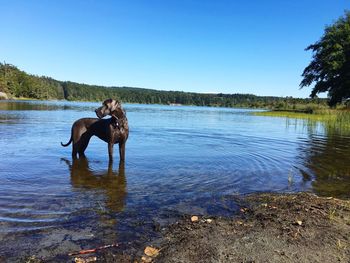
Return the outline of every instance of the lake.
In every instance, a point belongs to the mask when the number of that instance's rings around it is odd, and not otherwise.
[[[65,260],[65,256],[72,251],[118,242],[121,248],[134,244],[140,244],[157,235],[157,229],[178,219],[183,215],[233,215],[238,208],[232,196],[266,191],[285,192],[310,191],[322,196],[331,196],[346,198],[350,197],[350,135],[338,130],[329,131],[322,123],[296,119],[254,116],[251,109],[244,109],[149,105],[124,105],[129,122],[130,133],[126,148],[126,158],[125,167],[119,167],[118,147],[115,147],[115,159],[112,167],[108,162],[107,144],[94,136],[86,151],[87,158],[73,161],[71,157],[71,146],[64,148],[59,144],[68,142],[72,123],[81,117],[95,117],[94,111],[101,103],[26,101],[10,102],[0,100],[0,259],[20,261],[31,255],[50,259]]]

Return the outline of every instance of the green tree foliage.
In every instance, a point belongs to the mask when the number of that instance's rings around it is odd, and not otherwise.
[[[302,82],[300,84],[301,87],[309,86],[313,83],[316,83],[310,95],[313,99],[318,93],[328,92],[329,101],[329,105],[333,106],[345,99],[350,97],[350,12],[346,11],[344,16],[339,18],[334,24],[326,27],[323,35],[320,40],[305,49],[313,51],[313,58],[309,65],[304,69]]]
[[[271,108],[286,109],[294,110],[300,108],[300,105],[307,105],[312,102],[312,104],[322,105],[326,102],[321,99],[312,100],[310,99],[301,99],[289,97],[285,98],[277,97],[265,97],[248,94],[205,94],[188,92],[172,91],[165,91],[128,87],[108,87],[83,84],[67,81],[59,81],[46,77],[40,77],[28,74],[18,69],[12,65],[0,63],[0,91],[5,93],[11,97],[23,97],[37,99],[64,99],[72,101],[102,101],[108,98],[114,98],[129,103],[156,104],[176,104],[206,106],[229,107]]]
[[[0,91],[4,92],[14,97],[23,97],[37,99],[64,99],[64,95],[63,90],[59,82],[51,78],[47,77],[40,77],[28,74],[23,71],[21,71],[14,66],[9,64],[4,64],[0,63]]]

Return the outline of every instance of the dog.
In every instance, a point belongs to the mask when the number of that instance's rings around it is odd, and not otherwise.
[[[107,143],[108,143],[108,148],[109,160],[113,162],[113,150],[114,144],[119,144],[119,154],[121,163],[125,161],[125,145],[129,135],[129,131],[128,122],[125,111],[119,102],[113,99],[108,99],[103,102],[101,107],[97,108],[95,112],[98,118],[83,118],[74,122],[71,129],[71,136],[69,142],[65,144],[61,143],[62,147],[66,147],[72,142],[72,156],[74,160],[79,154],[79,158],[86,155],[84,153],[92,136],[96,136]],[[111,118],[103,119],[107,115],[111,116]]]

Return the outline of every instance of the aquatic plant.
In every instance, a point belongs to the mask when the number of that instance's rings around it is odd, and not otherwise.
[[[327,133],[328,134],[336,133],[339,134],[350,134],[350,110],[346,109],[339,109],[335,110],[327,108],[329,109],[321,109],[315,110],[312,114],[300,112],[288,111],[271,111],[253,112],[253,114],[257,116],[278,117],[307,120],[307,126],[317,126],[318,123],[322,125]]]

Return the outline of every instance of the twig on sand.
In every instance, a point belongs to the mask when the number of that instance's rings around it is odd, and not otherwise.
[[[116,242],[115,244],[107,245],[99,247],[92,249],[82,250],[77,252],[73,252],[68,254],[70,256],[80,255],[84,254],[88,254],[96,252],[100,250],[109,249],[107,248],[117,247],[118,245]]]

